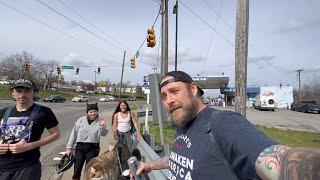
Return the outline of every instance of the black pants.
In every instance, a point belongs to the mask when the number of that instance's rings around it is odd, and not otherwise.
[[[74,170],[73,180],[74,179],[78,179],[80,180],[81,174],[82,169],[85,162],[87,163],[93,158],[99,155],[100,148],[98,143],[77,143],[75,155]]]
[[[22,168],[10,171],[8,171],[0,172],[0,179],[3,180],[40,180],[41,176],[41,165],[39,161],[38,163]]]

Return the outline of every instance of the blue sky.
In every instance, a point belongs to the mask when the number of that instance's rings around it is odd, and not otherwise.
[[[155,25],[157,44],[155,48],[148,48],[145,43],[139,51],[136,70],[130,69],[129,62],[139,48],[147,34],[146,29],[151,27],[159,11],[159,5],[157,0],[48,0],[0,0],[0,43],[0,58],[25,50],[42,59],[55,59],[62,65],[71,65],[80,66],[80,76],[75,76],[75,71],[65,70],[63,73],[67,80],[94,80],[94,70],[101,65],[101,74],[97,76],[97,80],[109,80],[113,82],[119,82],[121,73],[121,66],[124,50],[126,50],[126,68],[124,74],[124,81],[130,81],[134,84],[142,84],[143,76],[154,72],[153,67],[157,67],[160,72],[160,29],[161,21],[160,16]],[[319,74],[320,66],[318,55],[320,51],[320,1],[316,0],[303,1],[299,0],[265,1],[250,1],[249,38],[248,65],[248,85],[276,85],[282,83],[298,87],[297,78],[295,70],[302,68],[302,80],[305,81],[314,75]],[[234,85],[234,49],[236,10],[236,1],[208,0],[181,0],[179,5],[178,69],[185,71],[192,75],[219,75],[223,72],[230,75],[230,85]],[[172,11],[175,1],[169,0],[169,70],[174,70],[175,16]],[[4,3],[47,24],[55,30],[13,10],[2,4]],[[45,6],[44,3],[73,21],[78,24],[73,23]],[[95,36],[80,28],[79,25],[96,35]]]

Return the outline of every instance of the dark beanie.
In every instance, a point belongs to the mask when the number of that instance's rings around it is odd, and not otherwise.
[[[98,112],[98,104],[96,103],[92,104],[88,104],[87,102],[87,108],[86,112],[88,113],[88,111],[93,110],[97,110]]]

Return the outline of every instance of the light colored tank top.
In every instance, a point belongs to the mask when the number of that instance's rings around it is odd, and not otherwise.
[[[129,110],[126,118],[122,118],[121,116],[121,112],[118,112],[118,121],[117,130],[121,132],[126,132],[130,130],[131,129],[130,114],[130,113]]]

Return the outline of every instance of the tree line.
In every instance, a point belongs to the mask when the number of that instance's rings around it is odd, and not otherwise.
[[[37,84],[39,88],[48,89],[53,83],[57,81],[57,77],[56,77],[54,72],[59,64],[58,60],[51,60],[40,59],[35,57],[30,52],[24,51],[20,53],[15,53],[0,59],[0,76],[5,78],[9,80],[13,80],[23,78],[27,78],[33,80]],[[28,64],[30,68],[26,72],[25,65]]]
[[[8,80],[13,80],[23,78],[31,79],[36,83],[38,87],[45,90],[50,88],[57,84],[58,80],[58,77],[56,73],[56,69],[60,65],[59,61],[51,59],[47,60],[48,59],[40,59],[33,56],[33,54],[26,51],[22,51],[21,53],[15,53],[0,59],[0,78],[5,78]],[[76,86],[77,85],[81,86],[87,90],[94,90],[94,84],[86,83],[82,81],[74,81],[69,82],[65,81],[63,75],[60,75],[59,84],[64,85]],[[96,82],[96,86],[105,87],[120,87],[120,83],[112,83],[108,80]],[[132,83],[129,81],[122,83],[122,88],[130,87]],[[30,68],[27,72],[24,65],[29,64]]]

